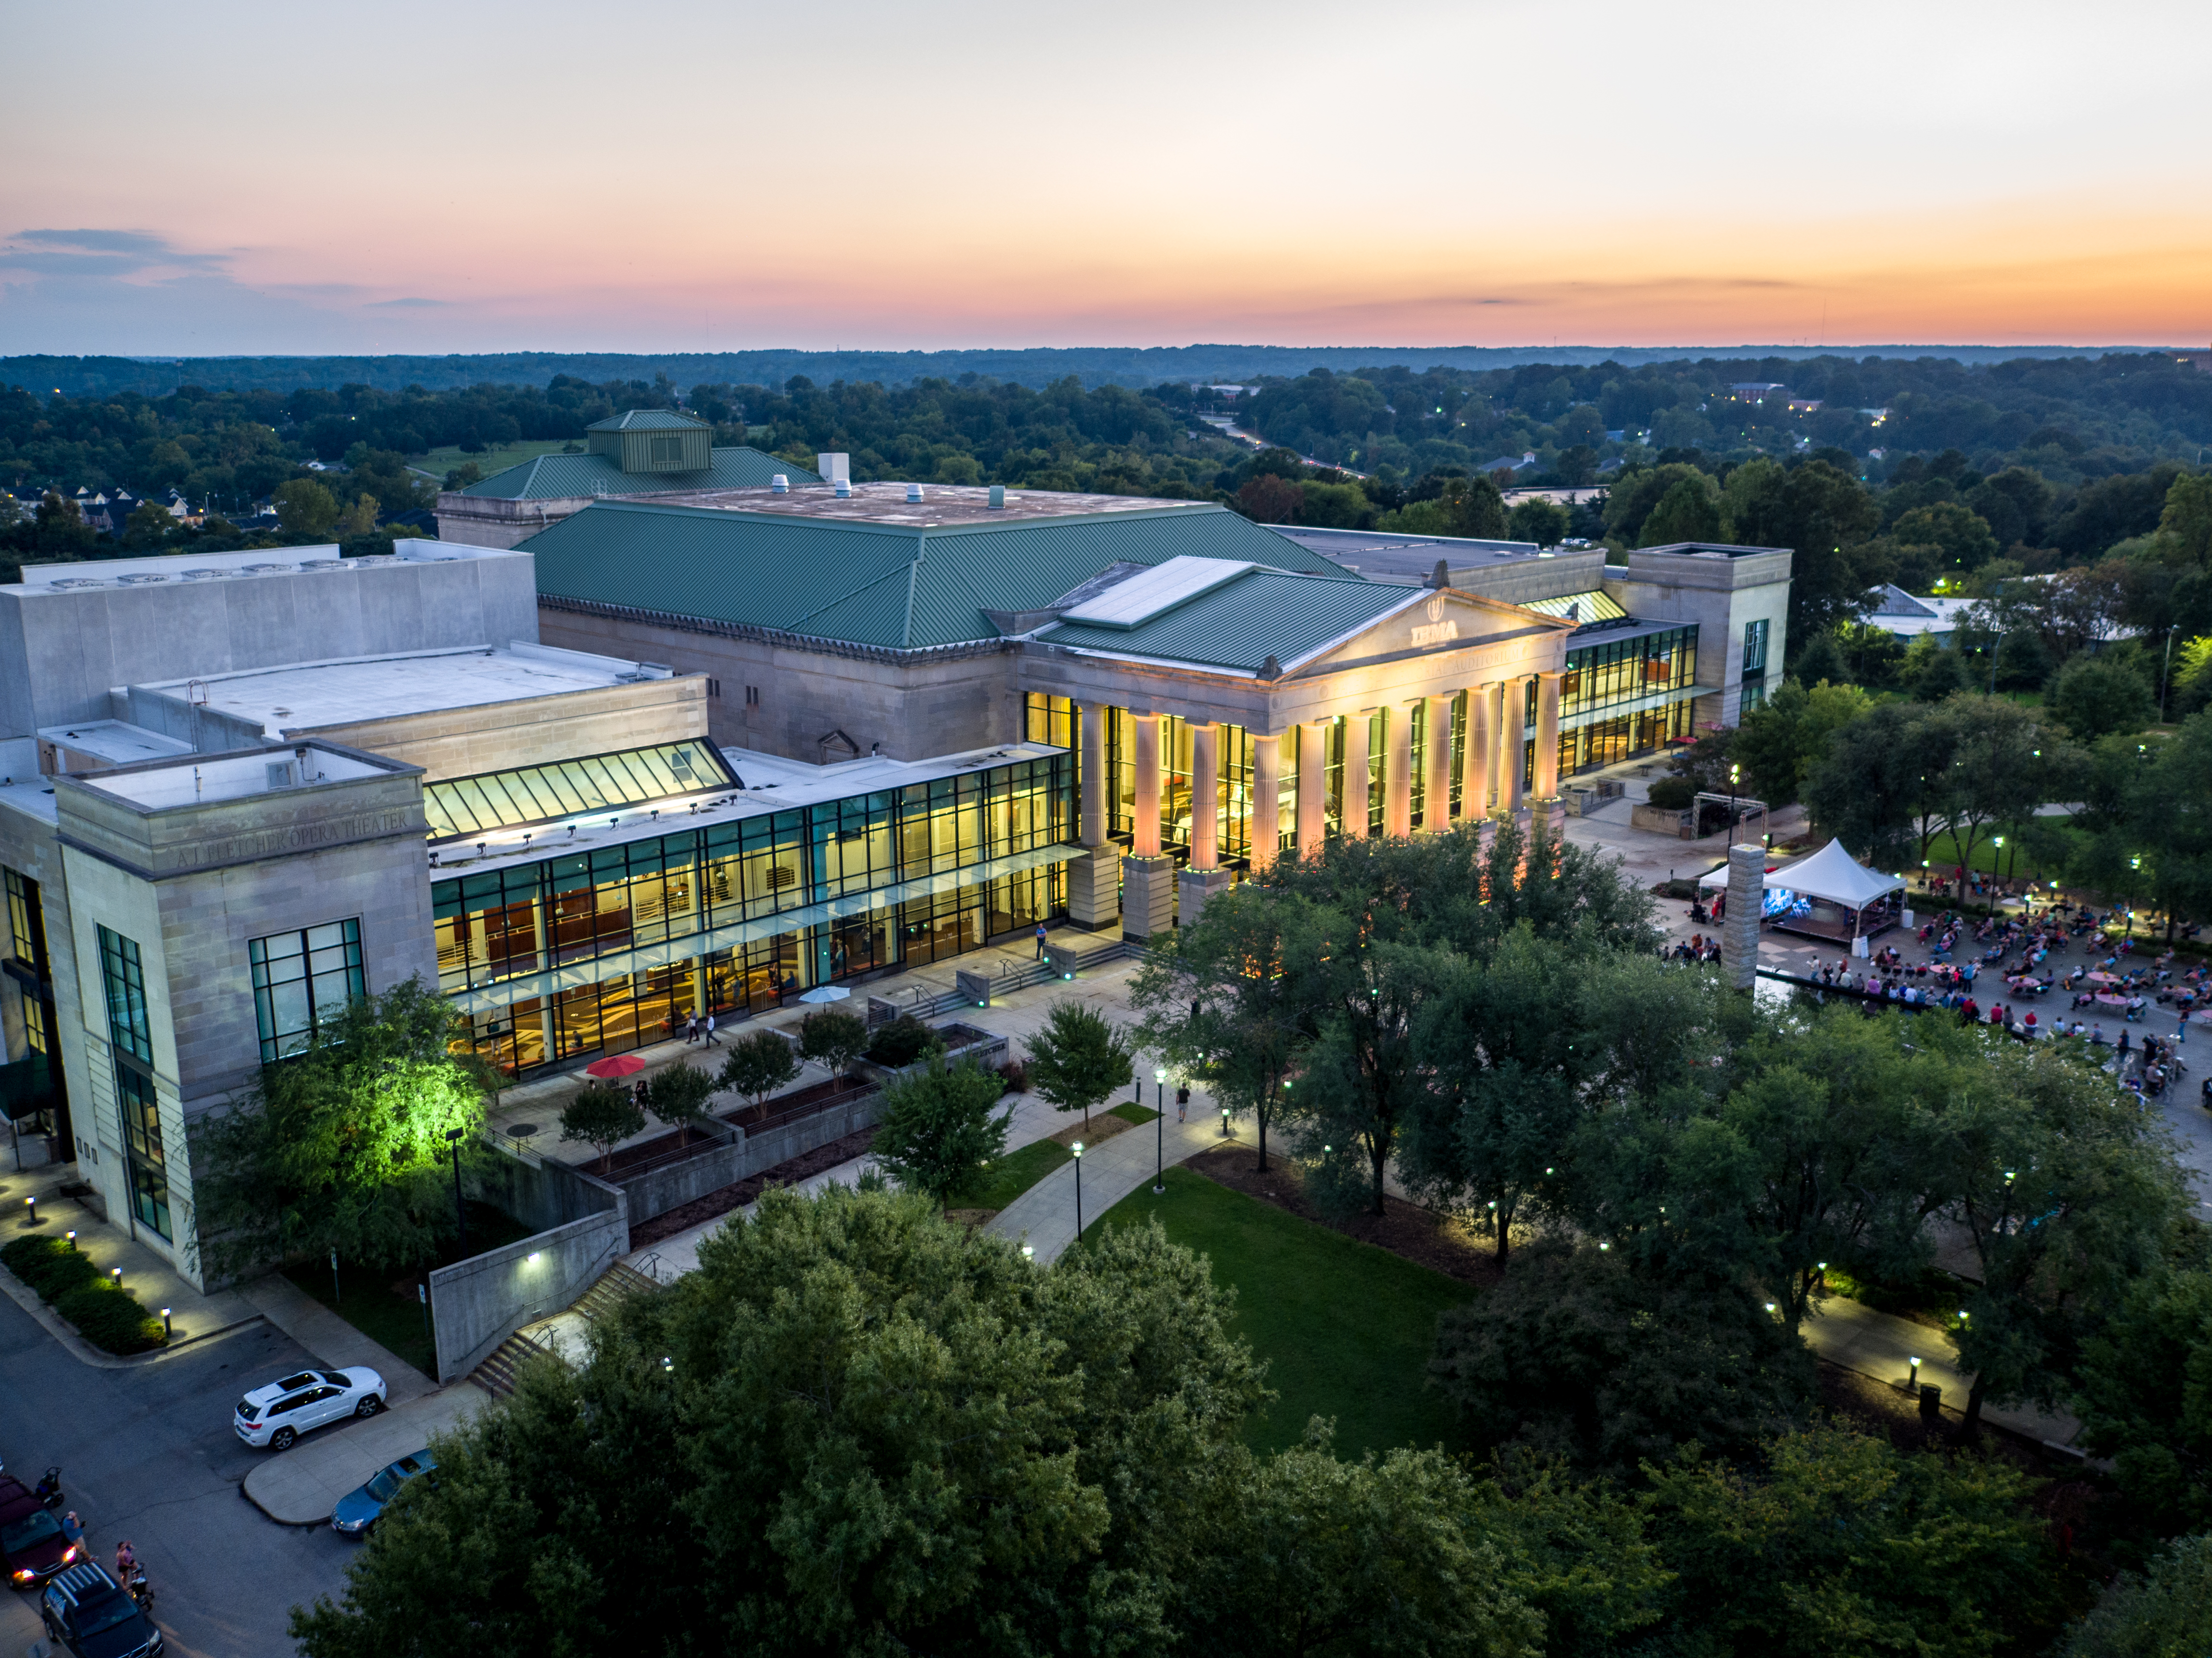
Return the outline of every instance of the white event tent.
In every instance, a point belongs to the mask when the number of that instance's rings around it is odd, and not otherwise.
[[[1832,841],[1818,852],[1765,874],[1763,885],[1771,891],[1786,894],[1785,906],[1775,918],[1775,926],[1832,940],[1871,936],[1897,923],[1905,884],[1904,879],[1867,868],[1852,857],[1839,841]]]

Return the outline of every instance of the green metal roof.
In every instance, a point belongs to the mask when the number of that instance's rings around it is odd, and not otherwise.
[[[609,501],[597,502],[521,544],[534,554],[541,596],[667,612],[893,650],[924,648],[999,637],[986,611],[1041,610],[1117,562],[1152,566],[1179,555],[1244,561],[1279,570],[1331,577],[1333,588],[1376,589],[1252,521],[1212,504],[1173,505],[1008,521],[928,526]],[[1379,587],[1391,603],[1404,598],[1404,588]]]
[[[586,432],[631,430],[707,429],[708,423],[694,417],[667,410],[635,410],[624,411],[591,424],[586,428]]]
[[[612,457],[592,454],[547,454],[503,471],[461,490],[467,496],[531,500],[610,495],[629,495],[768,487],[775,475],[783,474],[793,485],[822,482],[813,471],[747,446],[713,449],[713,466],[706,471],[629,475]]]
[[[1131,629],[1064,623],[1044,628],[1037,637],[1049,645],[1257,671],[1272,655],[1279,666],[1295,663],[1420,596],[1423,590],[1369,581],[1340,572],[1333,578],[1255,569]]]

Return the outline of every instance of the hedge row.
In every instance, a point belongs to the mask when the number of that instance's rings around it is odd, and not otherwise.
[[[95,1264],[67,1240],[41,1236],[21,1237],[0,1248],[0,1262],[46,1301],[89,1342],[115,1354],[131,1354],[164,1346],[167,1339],[161,1320],[148,1313],[131,1293],[101,1274]]]

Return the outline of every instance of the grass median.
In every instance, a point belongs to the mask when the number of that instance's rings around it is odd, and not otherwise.
[[[1437,1317],[1474,1293],[1463,1284],[1221,1186],[1186,1169],[1169,1169],[1165,1196],[1155,1197],[1148,1184],[1112,1207],[1098,1224],[1117,1227],[1158,1217],[1170,1239],[1209,1257],[1216,1281],[1235,1285],[1239,1295],[1234,1327],[1269,1364],[1267,1381],[1280,1395],[1267,1417],[1249,1423],[1245,1437],[1257,1449],[1296,1444],[1313,1414],[1336,1418],[1339,1451],[1348,1455],[1454,1439],[1453,1412],[1425,1383]]]

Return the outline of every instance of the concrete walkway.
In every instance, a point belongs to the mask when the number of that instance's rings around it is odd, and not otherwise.
[[[261,1452],[264,1460],[245,1478],[243,1491],[269,1518],[283,1525],[315,1526],[329,1521],[337,1501],[392,1461],[426,1447],[430,1438],[465,1421],[489,1402],[489,1396],[465,1382],[417,1397],[366,1421],[350,1419],[317,1430],[287,1453]]]
[[[1073,1242],[1077,1233],[1079,1177],[1082,1222],[1086,1230],[1121,1199],[1152,1182],[1160,1163],[1173,1166],[1211,1147],[1229,1143],[1221,1137],[1218,1114],[1207,1096],[1194,1089],[1186,1122],[1176,1122],[1172,1106],[1161,1123],[1140,1125],[1116,1135],[1052,1172],[994,1217],[988,1230],[1030,1244],[1041,1264],[1056,1260]]]

